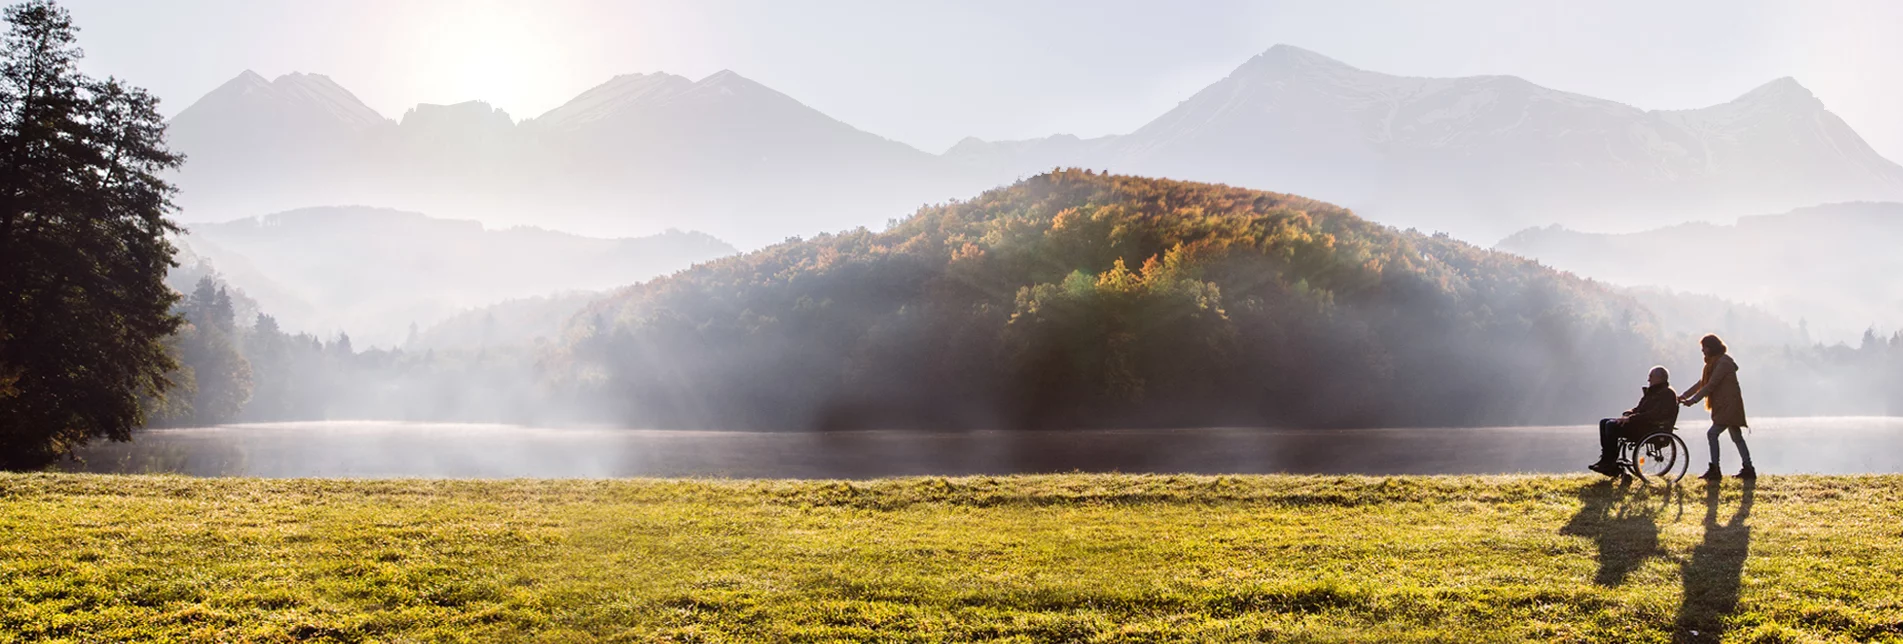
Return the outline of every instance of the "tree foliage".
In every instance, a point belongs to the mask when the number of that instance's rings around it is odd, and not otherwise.
[[[77,31],[66,12],[49,0],[33,0],[5,9],[7,32],[0,47],[0,386],[0,468],[32,467],[58,458],[94,437],[125,440],[144,419],[140,401],[163,394],[174,359],[163,341],[181,322],[170,310],[177,297],[162,281],[175,252],[165,235],[178,229],[166,217],[173,189],[160,176],[182,160],[165,148],[163,121],[150,94],[117,81],[90,79],[78,71]]]
[[[174,383],[174,390],[161,400],[151,415],[156,424],[207,426],[233,421],[245,410],[253,391],[253,372],[251,364],[240,348],[240,334],[232,298],[226,286],[213,276],[200,277],[192,293],[185,297],[182,308],[187,322],[171,340],[181,364],[169,377]]]
[[[1294,196],[1214,185],[1062,170],[919,213],[878,234],[863,229],[782,244],[626,289],[578,316],[567,349],[549,363],[560,385],[583,399],[615,405],[625,421],[654,426],[796,428],[863,427],[1055,427],[1231,424],[1313,426],[1438,425],[1570,420],[1627,404],[1633,378],[1658,354],[1650,339],[1651,315],[1627,297],[1513,256],[1367,222],[1338,207]]]
[[[188,322],[166,340],[179,361],[167,396],[147,400],[151,424],[163,426],[203,426],[234,422],[353,420],[416,420],[523,423],[569,419],[547,399],[534,379],[535,350],[530,347],[496,347],[477,350],[409,351],[371,347],[359,350],[345,332],[324,340],[311,333],[286,331],[270,313],[254,312],[240,324],[239,311],[255,310],[256,303],[205,265],[177,308]]]

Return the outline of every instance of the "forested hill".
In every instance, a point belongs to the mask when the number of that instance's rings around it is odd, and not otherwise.
[[[1038,176],[961,202],[927,208],[881,232],[859,230],[788,242],[637,285],[600,301],[577,317],[553,371],[572,394],[614,406],[627,422],[643,426],[771,429],[1266,425],[1295,426],[1420,426],[1569,421],[1628,406],[1654,357],[1651,315],[1626,296],[1507,254],[1370,223],[1338,207],[1300,197],[1214,185],[1066,170]]]

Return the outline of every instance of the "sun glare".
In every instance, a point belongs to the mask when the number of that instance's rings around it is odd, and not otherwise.
[[[568,88],[561,82],[561,70],[572,68],[571,53],[561,37],[554,13],[535,11],[533,5],[491,1],[438,5],[429,14],[417,16],[418,33],[415,56],[408,66],[417,86],[425,91],[432,102],[456,102],[481,99],[497,106],[513,108],[511,115],[519,121],[554,106],[553,98]]]

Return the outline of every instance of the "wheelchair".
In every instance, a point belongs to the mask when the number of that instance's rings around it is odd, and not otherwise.
[[[1658,482],[1669,486],[1678,483],[1687,472],[1691,458],[1687,447],[1673,428],[1653,432],[1635,441],[1622,436],[1618,437],[1616,465],[1623,471],[1646,483]]]

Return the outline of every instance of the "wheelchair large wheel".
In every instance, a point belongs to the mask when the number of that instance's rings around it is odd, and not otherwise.
[[[1688,471],[1690,455],[1686,445],[1674,432],[1654,432],[1639,441],[1627,441],[1624,463],[1629,472],[1647,483],[1657,482],[1669,485],[1677,483]]]

